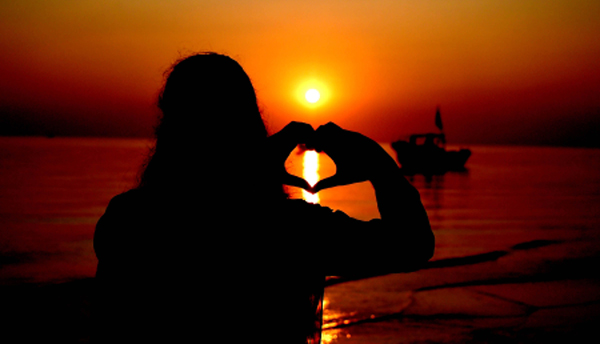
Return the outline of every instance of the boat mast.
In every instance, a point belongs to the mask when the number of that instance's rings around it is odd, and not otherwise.
[[[441,118],[440,108],[439,104],[436,109],[435,122],[436,127],[440,130],[442,144],[443,142],[444,146],[446,142],[445,137],[443,130],[443,126]]]
[[[441,118],[440,107],[438,106],[436,110],[435,123],[436,127],[443,133],[443,126]]]

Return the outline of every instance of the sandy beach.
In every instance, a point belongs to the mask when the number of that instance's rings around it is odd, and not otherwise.
[[[423,270],[406,274],[396,274],[332,285],[326,292],[330,307],[329,314],[351,314],[359,310],[352,320],[336,324],[335,315],[324,335],[334,343],[513,343],[578,342],[599,337],[595,330],[600,320],[600,276],[597,269],[600,243],[597,239],[582,239],[569,241],[535,241],[515,246],[508,250],[462,258],[433,261]],[[360,313],[360,306],[382,302],[372,297],[374,289],[389,297],[380,305],[381,313],[376,314]],[[344,304],[344,299],[352,299],[352,306],[334,306]]]

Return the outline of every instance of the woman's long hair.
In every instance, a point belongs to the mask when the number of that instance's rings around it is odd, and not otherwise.
[[[289,230],[282,200],[288,198],[277,175],[282,166],[271,166],[270,159],[264,155],[268,133],[257,104],[255,92],[250,79],[239,64],[229,57],[213,53],[202,53],[181,59],[169,71],[158,102],[162,115],[156,128],[156,143],[141,173],[137,189],[148,191],[154,204],[155,199],[169,210],[168,216],[184,217],[171,231],[180,230],[193,256],[210,253],[210,259],[220,263],[214,266],[202,265],[203,269],[225,269],[222,273],[234,273],[242,280],[253,281],[244,286],[244,293],[237,291],[230,294],[245,312],[253,312],[253,319],[243,326],[255,325],[261,316],[277,317],[264,305],[282,301],[274,295],[284,295],[292,302],[286,317],[268,321],[294,328],[296,338],[318,342],[322,312],[320,306],[323,295],[323,282],[308,280],[300,285],[281,285],[285,279],[276,274],[281,272],[280,260],[272,254],[281,253],[284,246],[274,246],[272,240],[278,237],[280,232]],[[218,288],[235,288],[232,286],[221,286],[213,280]],[[200,249],[194,245],[205,245]],[[250,331],[258,331],[254,328],[246,329]]]
[[[272,174],[273,168],[262,154],[268,133],[257,104],[255,92],[249,77],[238,63],[227,56],[214,53],[201,53],[179,60],[168,72],[168,76],[159,97],[158,104],[161,114],[155,133],[156,143],[140,175],[138,188],[148,188],[164,190],[183,187],[189,190],[201,189],[225,197],[235,197],[240,195],[225,194],[242,190],[258,192],[263,200],[285,197],[281,183]]]

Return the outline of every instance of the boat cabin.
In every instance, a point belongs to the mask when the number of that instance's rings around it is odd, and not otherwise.
[[[433,133],[428,133],[426,134],[415,134],[410,136],[409,141],[410,144],[420,146],[431,147],[436,146],[434,147],[444,148],[446,142],[444,133],[439,134]]]

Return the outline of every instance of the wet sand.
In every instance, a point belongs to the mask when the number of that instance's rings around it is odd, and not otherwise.
[[[407,274],[393,274],[348,282],[332,280],[326,292],[331,310],[325,337],[335,343],[513,343],[578,342],[600,337],[596,332],[596,327],[600,322],[600,273],[597,268],[600,261],[600,241],[592,240],[555,241],[537,240],[516,245],[505,251],[498,251],[467,257],[431,261],[425,269]],[[359,305],[381,304],[379,314],[361,313]],[[336,319],[335,314],[343,314],[352,320]],[[353,298],[352,306],[344,305],[344,299]]]

